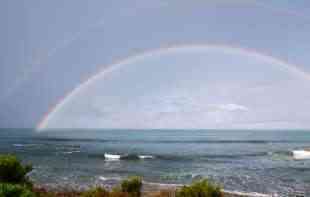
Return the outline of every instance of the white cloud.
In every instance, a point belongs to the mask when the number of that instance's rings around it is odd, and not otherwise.
[[[215,105],[215,109],[216,108],[221,111],[232,111],[230,112],[235,111],[248,111],[250,110],[246,107],[245,106],[232,103],[228,103],[230,104],[223,104]]]

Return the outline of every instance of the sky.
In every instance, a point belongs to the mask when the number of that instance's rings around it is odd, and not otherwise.
[[[222,0],[216,1],[206,0],[184,1],[148,1],[136,0],[132,1],[104,0],[85,1],[79,0],[57,1],[32,1],[2,0],[0,4],[0,84],[0,127],[35,127],[52,111],[47,127],[93,127],[174,128],[178,127],[195,128],[207,127],[226,128],[270,128],[277,127],[310,128],[310,115],[307,91],[310,85],[309,80],[285,68],[281,62],[285,62],[307,75],[310,71],[309,53],[310,49],[310,2],[305,0],[290,1],[244,0]],[[53,109],[73,90],[89,78],[125,59],[170,46],[184,46],[171,52],[157,54],[124,63],[120,68],[95,81],[78,93],[78,98],[73,98],[54,113]],[[218,45],[261,53],[261,58],[240,52],[229,52],[223,49],[185,49],[192,45]],[[127,90],[136,84],[144,84],[144,86],[132,92]],[[109,110],[102,116],[102,112],[108,105]],[[272,61],[264,56],[272,57],[280,61]],[[226,96],[219,91],[222,89],[227,90]],[[253,88],[264,84],[260,90]],[[127,104],[121,99],[133,101]],[[253,101],[253,95],[260,99]],[[190,77],[184,73],[192,72]],[[155,118],[164,113],[160,119]],[[202,86],[203,91],[196,86]],[[116,89],[123,94],[116,93]]]

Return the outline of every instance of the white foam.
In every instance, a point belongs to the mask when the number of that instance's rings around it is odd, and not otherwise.
[[[121,156],[119,155],[105,153],[104,156],[106,160],[120,160],[121,158]]]
[[[277,197],[277,195],[275,194],[271,195],[269,194],[265,194],[254,192],[247,192],[235,191],[223,190],[224,193],[230,195],[236,195],[242,197]],[[170,183],[166,184],[162,183],[150,182],[143,181],[144,184],[153,185],[161,187],[170,188],[176,188],[184,186],[183,184],[172,184]]]
[[[104,181],[108,180],[108,178],[101,176],[99,176],[99,180]]]
[[[14,147],[27,147],[36,146],[39,144],[13,144]]]
[[[310,150],[295,150],[293,151],[292,151],[294,159],[299,160],[301,160],[310,159]]]
[[[98,179],[102,181],[107,181],[111,180],[120,181],[124,179],[120,177],[109,177],[99,176]]]
[[[151,182],[143,181],[144,184],[153,185],[163,187],[181,187],[185,185],[183,184],[177,184],[169,183],[165,183]]]
[[[230,191],[224,190],[222,191],[226,194],[232,195],[236,195],[242,197],[271,197],[276,195],[263,194],[254,192],[246,192],[234,191]]]
[[[155,157],[151,155],[139,155],[138,157],[141,159],[152,159]]]
[[[68,152],[63,152],[63,154],[70,154],[75,153],[79,153],[81,151],[66,151]]]

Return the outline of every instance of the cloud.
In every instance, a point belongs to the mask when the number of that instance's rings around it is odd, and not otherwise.
[[[246,107],[245,106],[232,103],[228,103],[230,104],[221,104],[213,106],[218,110],[221,111],[231,111],[229,112],[238,111],[248,111],[250,110]]]

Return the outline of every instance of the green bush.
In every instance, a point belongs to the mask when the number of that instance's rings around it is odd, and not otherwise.
[[[35,194],[31,191],[25,187],[24,187],[20,185],[16,185],[5,183],[0,183],[0,197],[35,197]]]
[[[140,177],[132,177],[126,180],[122,181],[121,186],[121,188],[122,192],[126,192],[131,197],[139,197],[141,196],[142,180]]]
[[[176,197],[223,197],[223,194],[220,187],[214,184],[209,182],[208,180],[204,179],[204,180],[196,182],[189,186],[184,186],[176,192]]]
[[[26,175],[28,173],[32,170],[32,167],[29,165],[23,166],[21,163],[15,156],[11,155],[0,155],[0,182],[8,183],[21,184],[25,184],[29,185],[30,183],[27,178]]]

